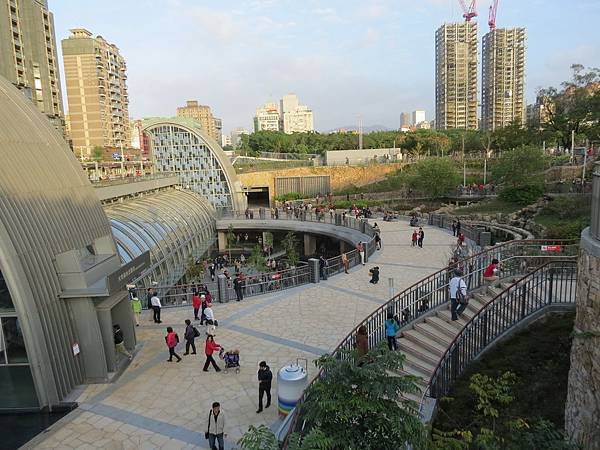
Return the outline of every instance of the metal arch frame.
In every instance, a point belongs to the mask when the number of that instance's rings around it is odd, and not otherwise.
[[[241,183],[232,165],[219,144],[203,132],[200,128],[193,128],[170,119],[157,119],[150,122],[145,126],[142,127],[142,132],[152,133],[153,129],[159,126],[167,126],[176,127],[184,130],[191,134],[196,136],[205,143],[212,156],[215,157],[221,169],[225,175],[230,192],[232,203],[232,208],[236,211],[241,211],[245,209],[245,205],[240,196],[243,196]]]

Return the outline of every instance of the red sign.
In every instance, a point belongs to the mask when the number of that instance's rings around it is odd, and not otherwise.
[[[542,246],[541,247],[541,251],[561,251],[562,249],[563,248],[559,245],[544,245]]]

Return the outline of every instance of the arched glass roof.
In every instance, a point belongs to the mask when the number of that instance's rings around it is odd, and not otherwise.
[[[109,218],[114,239],[117,245],[117,249],[123,263],[128,262],[149,249],[153,271],[153,280],[164,279],[167,275],[180,272],[184,263],[197,247],[207,248],[216,238],[214,209],[205,198],[191,191],[174,189],[155,193],[134,199],[105,206],[105,212]]]

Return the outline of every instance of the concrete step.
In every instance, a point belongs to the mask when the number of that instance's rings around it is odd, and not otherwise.
[[[435,355],[441,356],[445,353],[446,347],[443,345],[430,338],[416,329],[411,330],[403,331],[402,336],[403,338],[425,349]]]
[[[441,345],[445,348],[452,342],[453,336],[438,329],[426,320],[425,322],[418,323],[414,325],[414,329],[418,331],[425,336]]]
[[[418,370],[426,375],[426,379],[429,379],[433,373],[437,364],[432,364],[410,353],[403,353],[405,356],[405,368],[411,367]]]
[[[440,316],[436,315],[434,316],[430,316],[425,319],[425,324],[429,324],[430,326],[434,328],[440,333],[449,338],[453,340],[456,335],[458,331],[455,326],[449,323]]]
[[[440,355],[435,354],[431,352],[425,348],[405,339],[398,339],[398,346],[399,350],[403,353],[407,355],[412,355],[417,358],[433,366],[436,366],[440,359]]]

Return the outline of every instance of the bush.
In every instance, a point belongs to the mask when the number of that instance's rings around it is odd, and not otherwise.
[[[501,192],[500,197],[501,199],[511,203],[515,203],[521,205],[527,205],[535,202],[539,197],[543,195],[543,184],[539,183],[534,183],[526,185],[505,187]]]

